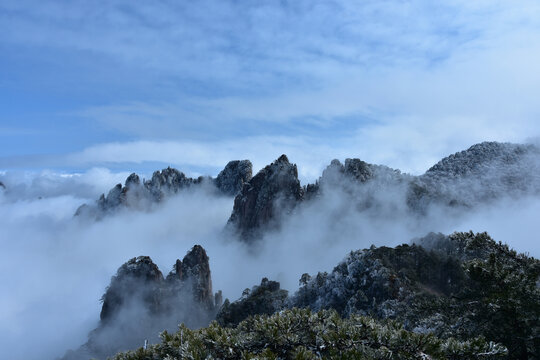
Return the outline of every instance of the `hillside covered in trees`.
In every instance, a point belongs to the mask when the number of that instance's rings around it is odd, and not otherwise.
[[[147,348],[116,355],[115,359],[145,359],[266,358],[299,359],[323,358],[410,359],[535,359],[540,352],[540,261],[524,254],[519,254],[502,244],[494,241],[486,233],[433,234],[396,247],[373,247],[352,252],[330,273],[303,274],[297,291],[290,295],[277,282],[265,279],[258,285],[246,290],[238,300],[207,304],[211,292],[200,299],[191,295],[200,293],[199,281],[208,281],[209,271],[195,270],[195,276],[204,276],[191,287],[178,287],[175,294],[166,281],[156,294],[156,282],[137,282],[137,288],[148,298],[147,288],[153,291],[152,302],[145,305],[154,318],[175,316],[170,307],[176,304],[186,310],[178,322],[184,322],[198,312],[199,326],[205,317],[210,323],[197,330],[182,324],[177,332],[163,332],[158,343]],[[116,328],[115,335],[102,343],[90,342],[95,355],[104,346],[120,349],[118,342],[131,339],[133,347],[139,346],[156,331],[156,323],[149,324],[146,332],[144,319],[130,311],[127,323],[121,307],[133,305],[133,297],[128,304],[116,301],[116,314],[109,313],[101,328],[96,330],[96,335],[111,327],[111,320],[124,325]],[[185,264],[203,250],[196,246],[184,259]],[[202,265],[192,264],[193,269],[207,269],[207,258],[203,253]],[[118,285],[118,274],[106,295],[106,300]],[[77,358],[82,352],[66,354],[66,359]],[[167,305],[163,311],[156,309],[157,304]],[[144,265],[153,273],[160,270]],[[103,306],[110,310],[109,299]],[[127,270],[125,264],[118,272]]]

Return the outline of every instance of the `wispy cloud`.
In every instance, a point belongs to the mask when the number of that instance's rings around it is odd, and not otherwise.
[[[98,93],[123,82],[123,94],[107,93],[107,97],[91,97],[43,115],[42,127],[65,129],[68,122],[89,124],[113,135],[104,138],[89,133],[82,146],[60,151],[65,155],[43,158],[43,154],[56,152],[45,149],[34,163],[51,164],[57,162],[89,164],[150,161],[216,167],[233,158],[250,158],[260,165],[285,152],[309,169],[304,174],[314,174],[332,157],[356,156],[415,172],[422,171],[436,159],[482,140],[520,141],[539,134],[538,118],[540,110],[536,96],[540,91],[540,28],[537,23],[540,7],[536,1],[507,2],[455,1],[444,4],[418,1],[392,1],[265,2],[203,1],[195,3],[161,3],[136,4],[124,1],[82,3],[11,1],[0,4],[0,44],[23,49],[59,51],[55,61],[74,66],[88,57],[107,58],[108,73],[123,72],[121,78],[102,76],[97,83],[92,72],[75,75],[88,92]],[[30,162],[31,158],[1,159],[3,165]],[[54,86],[61,86],[66,77],[60,73]],[[73,136],[85,137],[73,126]],[[104,69],[89,67],[99,73]]]
[[[421,117],[403,117],[395,116],[382,121],[374,122],[356,129],[327,138],[322,135],[309,135],[301,136],[297,134],[266,136],[262,135],[218,140],[145,140],[97,144],[69,154],[44,157],[0,158],[0,168],[22,168],[35,166],[39,163],[52,167],[71,167],[79,169],[101,166],[133,170],[136,164],[155,163],[153,170],[161,166],[174,166],[191,175],[216,175],[228,161],[235,159],[250,159],[254,164],[254,170],[257,171],[284,153],[288,155],[291,161],[298,164],[300,177],[304,183],[313,181],[319,177],[325,167],[335,158],[342,159],[356,157],[372,163],[383,164],[419,175],[443,157],[485,140],[523,142],[535,130],[536,123],[521,122],[514,132],[507,122],[494,122],[489,119],[450,116],[430,122]]]

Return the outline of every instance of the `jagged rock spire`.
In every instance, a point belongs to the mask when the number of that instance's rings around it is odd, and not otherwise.
[[[163,276],[161,272],[158,268],[148,256],[141,256],[131,259],[119,268],[116,275],[112,279],[110,284],[106,292],[102,298],[103,302],[100,318],[104,323],[113,320],[120,310],[127,305],[134,298],[141,299],[144,305],[149,309],[156,311],[159,305],[158,288],[163,280]]]
[[[209,259],[203,247],[199,245],[195,245],[185,256],[182,261],[178,259],[173,267],[173,269],[167,276],[167,281],[172,283],[177,282],[190,283],[194,301],[201,304],[211,306],[215,303],[212,287],[211,273],[209,263]]]
[[[281,155],[278,159],[258,172],[242,189],[241,193],[235,198],[233,211],[229,220],[229,224],[235,231],[239,233],[244,240],[248,240],[258,236],[256,234],[261,227],[269,225],[282,213],[286,212],[293,208],[303,197],[303,191],[298,178],[298,173],[296,165],[290,163],[286,155]]]
[[[182,261],[177,260],[165,281],[160,270],[149,256],[141,256],[130,259],[119,268],[102,298],[103,303],[98,327],[89,334],[88,342],[76,351],[66,354],[64,360],[87,358],[105,358],[121,350],[139,346],[144,340],[154,337],[166,328],[170,330],[176,328],[178,324],[183,323],[191,327],[206,326],[215,316],[222,303],[222,291],[213,294],[209,259],[204,248],[196,244],[184,257]]]
[[[147,208],[150,204],[160,202],[171,196],[185,189],[205,183],[213,184],[217,191],[225,195],[234,196],[239,193],[242,188],[252,177],[252,163],[248,160],[235,160],[229,162],[216,179],[208,177],[189,178],[182,172],[174,168],[168,167],[160,171],[155,171],[150,180],[141,180],[137,174],[133,173],[128,176],[124,186],[118,184],[113,187],[105,197],[103,193],[94,204],[83,204],[77,210],[74,216],[85,216],[98,219],[121,208]]]

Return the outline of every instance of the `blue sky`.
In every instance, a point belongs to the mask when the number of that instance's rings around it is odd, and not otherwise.
[[[257,169],[285,152],[300,168],[301,177],[313,179],[332,158],[358,157],[418,174],[443,156],[483,140],[535,141],[540,133],[540,4],[536,1],[302,1],[44,1],[4,0],[0,4],[0,170],[53,169],[78,172],[97,166],[126,171],[135,170],[148,171],[172,164],[189,173],[216,173],[229,159],[250,158]]]

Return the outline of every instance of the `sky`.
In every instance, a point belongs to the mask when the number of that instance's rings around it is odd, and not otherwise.
[[[101,166],[119,171],[152,171],[171,164],[190,174],[215,174],[231,159],[252,159],[256,170],[285,153],[299,166],[300,178],[312,181],[333,158],[358,157],[369,162],[384,164],[418,175],[443,157],[484,140],[527,142],[540,136],[540,4],[536,1],[380,1],[154,1],[51,1],[4,0],[0,4],[0,169],[5,171],[53,169],[70,173]]]

